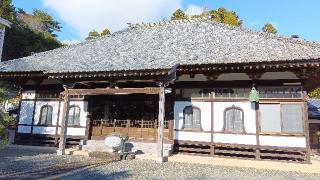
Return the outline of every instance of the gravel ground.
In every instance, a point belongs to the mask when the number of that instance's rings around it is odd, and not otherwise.
[[[95,163],[101,162],[91,158],[80,156],[56,156],[56,148],[41,147],[19,146],[9,146],[4,149],[0,149],[0,179],[19,179],[23,178],[30,179],[30,178],[34,179],[39,178],[46,177],[50,175],[55,175],[91,165]]]
[[[279,179],[300,179],[306,180],[310,179],[320,180],[320,174],[308,174],[266,170],[261,170],[246,168],[241,168],[218,166],[194,164],[168,162],[161,165],[157,164],[150,160],[133,160],[131,161],[126,161],[116,162],[106,165],[104,165],[74,173],[62,179],[96,179],[225,179],[232,180],[247,179],[245,180],[258,179],[270,180]]]
[[[223,166],[169,162],[161,165],[149,160],[140,160],[124,161],[109,163],[103,162],[101,165],[101,160],[98,160],[82,156],[57,156],[55,153],[55,148],[51,148],[19,146],[10,146],[0,151],[0,179],[37,179],[45,177],[49,179],[124,179],[229,179],[244,179],[248,180],[253,179],[262,179],[266,180],[283,179],[299,179],[303,180],[314,179],[320,180],[320,174],[310,174],[289,172],[266,170],[260,170],[248,168],[225,167]]]

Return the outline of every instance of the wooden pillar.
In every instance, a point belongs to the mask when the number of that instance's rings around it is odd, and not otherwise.
[[[63,106],[61,126],[60,135],[59,149],[57,150],[57,154],[60,155],[65,155],[66,140],[67,132],[68,119],[69,105],[69,92],[67,87],[65,85],[64,87],[65,91],[64,92],[64,104]]]
[[[304,130],[306,141],[306,150],[307,148],[306,157],[306,162],[310,164],[311,162],[311,160],[310,155],[311,157],[310,140],[309,128],[308,111],[307,98],[307,94],[305,91],[303,94],[303,102],[304,100],[303,107],[303,114]]]
[[[259,111],[259,102],[257,102],[255,103],[256,119],[256,151],[255,149],[256,153],[255,153],[256,155],[256,159],[260,159],[260,136],[259,138],[260,130],[260,123],[259,116],[260,118]]]
[[[164,162],[163,151],[163,136],[164,126],[165,108],[165,87],[164,83],[162,83],[160,84],[159,101],[159,107],[158,124],[158,128],[157,145],[156,162],[158,163],[162,163]]]

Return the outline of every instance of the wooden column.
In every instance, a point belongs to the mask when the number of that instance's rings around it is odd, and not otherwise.
[[[255,103],[256,119],[256,151],[255,149],[256,153],[255,152],[256,156],[256,159],[260,159],[260,136],[259,138],[260,132],[260,121],[259,117],[260,119],[259,106],[259,102],[257,102]]]
[[[67,87],[65,85],[64,88],[65,90],[63,94],[64,98],[64,104],[63,106],[61,126],[60,135],[59,149],[57,150],[57,154],[60,155],[65,155],[66,140],[67,132],[68,119],[69,105],[69,91]]]
[[[165,108],[165,84],[163,83],[160,84],[159,101],[159,107],[158,124],[158,130],[157,145],[156,162],[158,163],[162,163],[164,162],[163,151],[163,136],[164,126]]]
[[[307,98],[307,94],[305,91],[303,94],[303,101],[304,99],[303,108],[303,114],[304,130],[306,141],[306,146],[307,150],[306,155],[306,162],[310,164],[311,164],[311,160],[310,158],[311,154],[310,143],[309,124],[308,111]]]

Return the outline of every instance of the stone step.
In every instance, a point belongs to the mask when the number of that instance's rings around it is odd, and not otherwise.
[[[137,154],[156,154],[157,147],[157,143],[143,142],[128,141],[125,145],[125,150],[130,152],[134,152]],[[92,151],[109,152],[110,152],[110,150],[105,144],[103,140],[88,140],[86,144],[82,146],[82,150]],[[173,145],[171,144],[164,144],[164,156],[168,156],[171,154],[173,147]]]

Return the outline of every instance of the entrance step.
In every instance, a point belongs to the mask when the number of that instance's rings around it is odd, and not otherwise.
[[[132,141],[128,141],[127,143],[126,141],[125,147],[126,151],[134,152],[137,154],[156,154],[157,146],[157,144],[153,142],[142,142]],[[105,145],[104,140],[88,140],[85,145],[82,146],[82,150],[91,151],[105,152],[109,152],[109,148]],[[173,144],[169,144],[165,143],[167,144],[163,144],[163,152],[164,156],[169,156],[172,152],[173,148]]]

